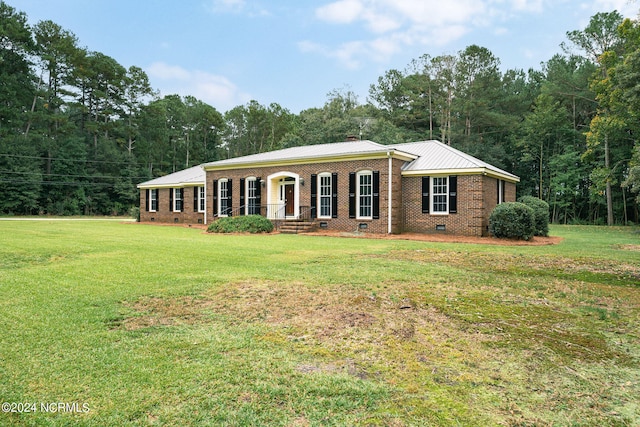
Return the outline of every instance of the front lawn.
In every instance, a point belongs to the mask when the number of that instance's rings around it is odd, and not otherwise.
[[[0,399],[3,403],[0,425],[71,425],[352,426],[467,426],[516,425],[629,426],[640,425],[640,234],[632,228],[552,227],[550,234],[565,238],[553,246],[507,246],[291,235],[211,235],[199,229],[96,221],[0,221]]]

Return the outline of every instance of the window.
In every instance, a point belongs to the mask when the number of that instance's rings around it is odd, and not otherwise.
[[[358,214],[358,218],[369,219],[373,217],[372,213],[373,203],[373,186],[372,171],[364,171],[357,174],[357,195],[358,205],[357,210]]]
[[[173,204],[173,211],[176,212],[181,212],[183,209],[183,189],[181,188],[177,188],[173,189],[174,193]]]
[[[197,211],[200,212],[204,212],[205,210],[205,201],[206,203],[205,194],[205,187],[203,186],[199,186],[201,187],[196,187],[196,191],[195,189],[197,195],[196,202]]]
[[[332,215],[332,175],[327,173],[319,175],[319,205],[320,206],[319,213],[319,217],[324,218],[330,218]]]
[[[498,179],[497,182],[497,204],[500,204],[505,202],[505,181]]]
[[[149,211],[154,212],[158,211],[158,189],[150,189],[149,194]]]
[[[458,203],[457,186],[458,180],[456,175],[435,177],[422,176],[422,213],[439,215],[446,214],[456,214]]]
[[[433,177],[432,180],[432,213],[437,214],[448,213],[448,177]]]
[[[259,184],[256,178],[246,178],[246,214],[251,215],[259,214],[260,210],[258,200],[258,186]]]
[[[220,216],[225,216],[229,215],[230,207],[231,206],[230,199],[231,195],[229,189],[229,180],[225,179],[218,180],[219,189],[218,187],[219,203],[219,212]]]

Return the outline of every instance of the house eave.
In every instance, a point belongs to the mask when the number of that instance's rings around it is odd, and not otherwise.
[[[402,171],[402,176],[425,176],[448,175],[481,175],[503,180],[514,183],[520,182],[520,178],[514,175],[503,173],[489,169],[490,168],[478,167],[480,168],[456,169],[445,169],[423,170],[416,170]]]
[[[390,157],[404,161],[411,161],[419,157],[405,152],[392,150],[370,152],[353,153],[338,155],[312,157],[314,156],[303,156],[295,158],[283,159],[264,161],[252,161],[228,163],[220,165],[213,164],[203,165],[204,172],[229,170],[234,169],[242,169],[267,167],[290,166],[304,164],[311,164],[365,160],[384,159]]]
[[[147,189],[170,188],[183,188],[203,186],[204,185],[204,181],[202,182],[192,182],[184,183],[186,182],[176,183],[154,184],[141,184],[137,185],[137,189]]]

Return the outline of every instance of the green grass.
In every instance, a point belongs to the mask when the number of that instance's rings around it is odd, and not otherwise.
[[[560,244],[549,246],[505,246],[285,235],[209,235],[197,229],[95,221],[0,221],[0,401],[36,404],[36,413],[0,413],[0,425],[86,425],[95,426],[180,425],[278,426],[353,425],[370,426],[479,425],[636,426],[640,421],[640,234],[632,228],[578,227],[551,227],[551,235],[564,237]],[[88,411],[44,413],[40,403],[86,404]]]

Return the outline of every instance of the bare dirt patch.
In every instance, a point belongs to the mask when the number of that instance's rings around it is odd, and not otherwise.
[[[627,250],[631,251],[640,252],[640,245],[630,244],[626,244],[628,245],[617,245],[616,248],[618,249]]]
[[[406,259],[426,263],[444,263],[463,267],[479,271],[508,272],[516,270],[527,272],[535,271],[550,275],[559,273],[574,274],[585,272],[596,274],[607,274],[627,278],[640,278],[640,266],[613,260],[589,259],[576,259],[559,256],[539,255],[531,255],[523,256],[516,254],[484,253],[466,251],[433,249],[426,248],[416,251],[405,250],[392,252],[392,256],[399,259]]]
[[[452,243],[466,243],[496,245],[511,246],[539,246],[559,244],[564,238],[554,236],[546,236],[548,237],[537,236],[528,241],[512,239],[500,239],[493,237],[486,237],[466,236],[447,234],[406,233],[398,234],[380,234],[361,232],[343,232],[324,230],[320,230],[306,234],[311,235],[335,237],[354,238],[384,239],[389,240],[405,240],[435,242]]]
[[[123,305],[128,309],[133,310],[134,314],[123,319],[119,326],[124,329],[130,331],[161,326],[172,326],[186,324],[195,324],[203,321],[206,313],[206,308],[212,304],[210,300],[202,298],[189,296],[174,298],[145,297],[133,302],[124,302]]]

